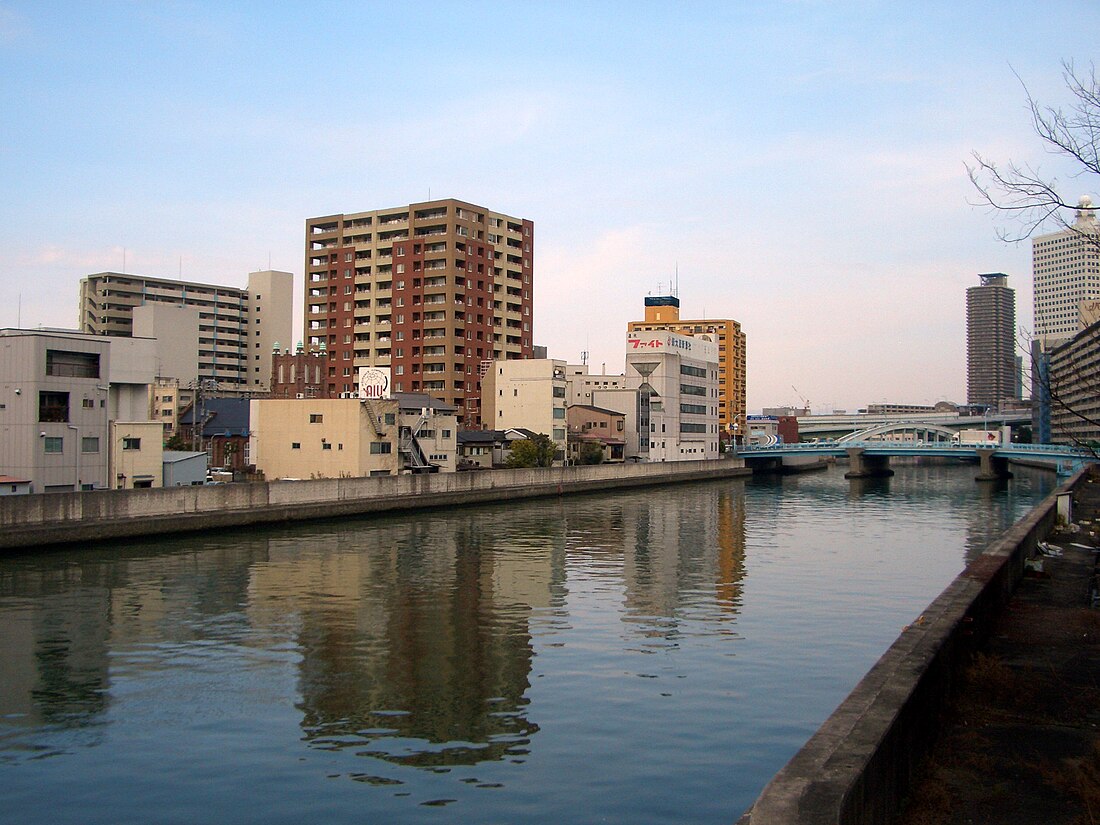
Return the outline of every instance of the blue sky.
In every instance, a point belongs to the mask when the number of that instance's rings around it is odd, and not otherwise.
[[[395,3],[11,2],[0,4],[0,326],[75,326],[80,276],[124,266],[129,272],[243,286],[248,271],[270,267],[302,274],[305,218],[406,204],[432,197],[457,197],[535,222],[535,338],[555,357],[623,370],[625,323],[641,317],[643,298],[678,278],[683,317],[733,317],[747,333],[749,411],[809,398],[815,411],[884,402],[965,401],[965,290],[980,272],[1004,271],[1016,289],[1019,325],[1031,328],[1030,246],[1004,246],[995,233],[1003,219],[975,206],[963,166],[974,149],[999,160],[1029,161],[1066,183],[1069,195],[1098,194],[1032,137],[1017,72],[1039,100],[1065,103],[1060,61],[1088,64],[1100,25],[1100,3],[772,3]]]

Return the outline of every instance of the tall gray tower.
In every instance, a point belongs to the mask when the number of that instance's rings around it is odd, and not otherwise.
[[[1019,398],[1019,378],[1015,348],[1015,291],[1007,286],[1007,275],[1001,273],[979,274],[980,286],[967,288],[967,404],[997,407],[1002,400]]]

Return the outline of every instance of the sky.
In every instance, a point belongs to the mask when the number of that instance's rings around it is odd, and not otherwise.
[[[978,205],[964,167],[975,150],[998,161],[1028,162],[1064,185],[1073,201],[1096,182],[1072,178],[1073,167],[1045,151],[1031,129],[1022,82],[1039,102],[1066,105],[1062,61],[1088,66],[1100,22],[1100,3],[840,2],[421,2],[15,2],[0,0],[0,327],[76,327],[80,277],[107,270],[244,287],[248,272],[272,267],[296,274],[295,333],[300,333],[306,218],[453,197],[534,222],[534,343],[547,346],[550,357],[622,373],[626,323],[643,317],[645,296],[677,289],[683,318],[734,318],[746,333],[748,411],[808,401],[814,413],[884,402],[923,404],[966,400],[965,290],[984,272],[1005,272],[1016,291],[1018,327],[1031,330],[1030,244],[1005,244],[998,235],[1012,220]]]

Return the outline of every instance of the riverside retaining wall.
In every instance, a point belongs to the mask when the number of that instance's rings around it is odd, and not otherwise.
[[[1024,563],[1055,523],[1057,494],[1073,490],[1086,475],[1088,470],[1080,472],[1005,533],[957,577],[902,634],[807,743],[770,782],[737,825],[866,825],[889,822],[896,815],[916,770],[930,747],[939,715],[955,681],[975,647],[983,641],[1023,575]]]
[[[340,516],[488,502],[746,475],[750,473],[739,458],[717,460],[584,466],[531,469],[253,483],[129,490],[113,490],[0,497],[0,550],[34,546]]]

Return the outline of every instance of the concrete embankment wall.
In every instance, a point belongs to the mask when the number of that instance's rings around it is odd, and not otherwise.
[[[0,497],[0,549],[156,534],[442,506],[473,504],[562,494],[748,475],[741,459],[729,458],[717,460],[492,471],[182,487],[155,489],[61,493]]]
[[[1054,526],[1057,495],[1072,490],[1085,476],[1084,470],[1054,493],[998,539],[959,575],[913,624],[909,626],[815,734],[765,788],[752,807],[739,821],[739,825],[860,825],[888,822],[897,812],[916,769],[930,747],[938,717],[955,682],[977,644],[986,639],[996,617],[1005,606],[1023,574],[1025,559],[1034,554],[1035,546]]]

